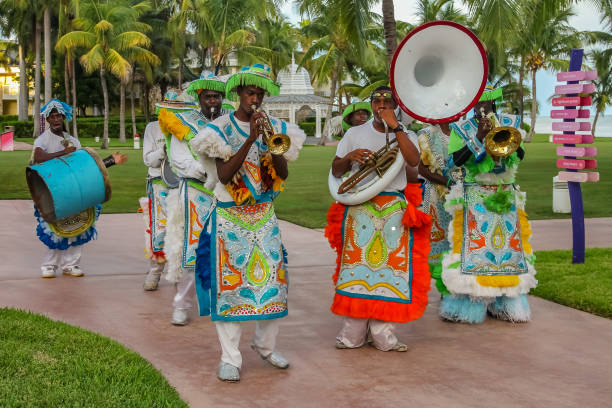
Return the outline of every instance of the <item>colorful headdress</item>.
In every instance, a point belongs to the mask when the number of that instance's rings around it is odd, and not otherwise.
[[[345,131],[354,126],[347,122],[349,117],[353,113],[359,110],[366,110],[368,113],[368,119],[371,118],[372,114],[370,103],[363,101],[359,101],[361,102],[356,102],[351,104],[347,106],[343,112],[342,117],[342,126]]]
[[[59,113],[63,115],[67,119],[65,120],[71,121],[72,119],[73,108],[69,105],[63,102],[56,99],[53,99],[50,101],[41,108],[41,115],[46,119],[51,113],[55,109]]]
[[[479,102],[493,100],[497,102],[501,102],[503,99],[502,88],[498,88],[494,89],[492,85],[488,80],[485,87],[485,89],[479,100]]]
[[[280,84],[272,80],[269,66],[262,64],[255,64],[251,66],[244,67],[238,72],[233,75],[228,79],[226,87],[226,98],[232,101],[238,101],[238,96],[234,89],[239,86],[252,85],[265,90],[267,94],[274,96],[278,95],[280,91]]]
[[[185,93],[184,92],[180,93],[175,89],[169,89],[164,96],[163,101],[155,104],[155,112],[158,116],[161,109],[167,109],[173,111],[179,111],[190,110],[199,108],[198,104],[196,104],[195,100]]]
[[[226,85],[224,81],[218,77],[208,70],[204,70],[201,74],[199,79],[192,81],[186,91],[190,95],[195,98],[198,98],[199,93],[203,90],[211,90],[219,92],[225,94]]]

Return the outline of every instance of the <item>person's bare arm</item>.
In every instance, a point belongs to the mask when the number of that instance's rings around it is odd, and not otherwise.
[[[34,153],[34,161],[37,163],[42,163],[47,161],[73,152],[77,150],[75,146],[69,146],[62,150],[54,153],[49,153],[45,152],[42,148],[36,146]]]
[[[352,168],[352,161],[362,164],[366,162],[370,157],[374,153],[368,149],[357,149],[350,152],[345,156],[341,158],[336,155],[332,163],[332,174],[336,177],[341,177]]]
[[[286,180],[288,177],[288,170],[287,161],[283,155],[278,155],[272,154],[272,162],[274,167],[277,174],[281,179]]]
[[[431,172],[428,166],[424,165],[421,161],[421,163],[419,163],[419,174],[420,174],[427,179],[432,182],[437,184],[446,185],[448,181],[447,177]]]

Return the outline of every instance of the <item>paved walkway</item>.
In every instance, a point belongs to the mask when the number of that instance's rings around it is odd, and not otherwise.
[[[399,326],[398,335],[411,347],[407,353],[383,353],[368,347],[355,350],[336,350],[332,345],[341,320],[328,311],[332,295],[331,275],[335,258],[321,232],[282,222],[281,228],[289,253],[291,271],[290,314],[282,323],[277,345],[293,365],[286,371],[276,370],[261,360],[248,347],[254,328],[252,323],[246,324],[241,347],[244,357],[242,381],[237,384],[220,383],[214,376],[220,353],[214,326],[208,318],[197,318],[187,327],[175,327],[169,324],[173,287],[165,281],[157,292],[144,293],[141,288],[146,266],[142,250],[143,238],[141,217],[136,214],[102,215],[99,224],[99,239],[85,246],[82,266],[86,274],[83,278],[60,277],[49,280],[39,278],[39,265],[44,248],[35,238],[31,204],[27,201],[0,201],[3,224],[0,230],[0,250],[4,257],[0,269],[0,305],[30,310],[111,337],[140,354],[158,368],[191,407],[334,407],[411,406],[434,407],[582,407],[609,406],[612,393],[612,352],[612,321],[531,297],[533,323],[516,325],[490,319],[480,326],[447,324],[437,318],[439,295],[432,289],[430,306],[422,320]],[[563,221],[534,222],[535,249],[544,249],[546,240],[562,247],[570,233]],[[610,246],[611,218],[587,222],[591,246]],[[600,241],[592,232],[601,226],[604,236]]]

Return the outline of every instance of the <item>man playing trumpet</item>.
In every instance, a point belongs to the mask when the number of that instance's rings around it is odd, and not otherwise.
[[[430,217],[417,209],[421,201],[421,190],[418,183],[407,183],[406,172],[400,170],[396,176],[388,182],[381,193],[361,204],[348,206],[336,203],[330,207],[325,235],[338,254],[336,271],[332,278],[336,286],[334,299],[331,309],[333,313],[344,316],[342,327],[337,337],[336,347],[341,349],[362,347],[369,339],[377,349],[384,351],[407,351],[407,346],[398,340],[394,333],[394,322],[402,323],[418,319],[425,310],[430,282],[428,266]],[[404,129],[395,116],[394,109],[398,106],[389,87],[379,87],[371,95],[370,102],[374,118],[362,125],[350,128],[338,145],[337,152],[332,164],[332,174],[338,178],[349,172],[353,173],[366,163],[370,162],[377,151],[387,145],[386,131],[393,133],[408,168],[413,169],[419,164],[419,153],[415,134]]]
[[[449,146],[449,151],[455,164],[465,168],[465,177],[463,182],[458,181],[446,197],[446,208],[453,217],[449,229],[450,250],[444,254],[442,261],[442,281],[450,293],[442,299],[440,316],[448,321],[468,323],[482,323],[488,313],[493,317],[514,322],[525,322],[530,320],[530,310],[526,295],[536,284],[533,253],[529,240],[531,233],[525,210],[525,196],[514,183],[518,165],[525,155],[521,145],[520,117],[496,112],[496,104],[502,101],[501,88],[494,89],[488,84],[475,108],[475,119],[453,123]]]
[[[295,125],[270,117],[259,110],[265,94],[278,95],[279,85],[271,79],[269,67],[257,64],[243,69],[228,79],[226,93],[229,100],[239,100],[240,104],[236,112],[222,116],[211,123],[195,137],[191,144],[194,150],[206,161],[207,156],[216,159],[214,174],[219,178],[213,190],[217,201],[216,208],[200,236],[196,269],[196,285],[201,315],[210,315],[216,326],[222,353],[217,376],[222,381],[239,381],[242,359],[239,347],[243,321],[255,320],[257,324],[251,347],[272,366],[283,369],[290,364],[276,349],[276,338],[279,328],[278,318],[287,315],[287,260],[272,200],[282,191],[284,181],[288,175],[287,161],[295,160],[305,138],[304,132]]]

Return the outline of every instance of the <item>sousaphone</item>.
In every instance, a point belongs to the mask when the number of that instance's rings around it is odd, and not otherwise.
[[[467,28],[454,22],[446,21],[434,21],[422,25],[414,29],[402,40],[393,57],[390,71],[391,87],[396,100],[403,111],[410,116],[420,121],[434,124],[455,121],[468,112],[477,103],[485,88],[488,71],[486,54],[483,46],[477,37]],[[353,176],[337,178],[330,172],[328,180],[330,191],[335,200],[346,205],[356,205],[367,201],[379,194],[404,168],[404,161],[401,153],[396,149],[395,158],[390,165],[387,152],[377,152],[385,157],[384,163],[385,171],[369,171],[366,166],[376,166],[376,159],[362,165],[354,174],[362,179],[348,191],[340,193],[339,186],[346,186]],[[367,173],[368,177],[362,178],[363,173]],[[386,149],[392,149],[389,142]]]

